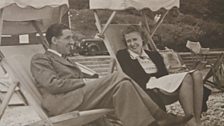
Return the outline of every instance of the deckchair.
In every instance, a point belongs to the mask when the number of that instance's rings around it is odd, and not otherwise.
[[[68,0],[39,0],[38,2],[35,0],[21,0],[19,1],[0,2],[0,35],[13,35],[23,34],[34,33],[38,32],[42,41],[41,41],[45,49],[49,46],[46,40],[42,33],[52,24],[57,23],[63,23],[63,16],[67,19],[69,18],[67,14],[69,7]],[[94,110],[83,112],[79,112],[77,111],[65,114],[50,118],[43,110],[40,105],[41,96],[35,86],[31,74],[30,76],[29,65],[30,59],[35,51],[31,48],[24,49],[20,49],[21,53],[17,52],[22,46],[17,46],[12,48],[7,46],[8,49],[3,49],[7,47],[1,47],[2,54],[2,65],[7,72],[14,78],[12,79],[19,83],[12,83],[1,105],[0,112],[0,117],[2,116],[7,105],[16,87],[19,86],[22,92],[26,98],[29,104],[32,105],[41,118],[42,120],[41,122],[51,125],[68,125],[65,121],[71,119],[75,117],[76,122],[72,123],[74,125],[80,125],[85,124],[91,121],[96,119],[105,113],[112,110]],[[8,60],[8,58],[13,56],[7,54],[22,55],[26,57],[25,59],[21,60]],[[17,74],[19,68],[21,73]],[[1,43],[1,36],[0,37],[0,45]],[[22,60],[22,63],[17,62]],[[15,53],[9,53],[9,51],[13,52]],[[22,52],[27,52],[23,54]],[[26,67],[20,67],[25,66]]]
[[[55,126],[80,126],[86,124],[99,118],[110,112],[114,111],[110,109],[99,109],[84,111],[75,111],[51,117],[48,116],[45,112],[41,106],[41,101],[42,97],[38,90],[35,86],[35,83],[32,77],[30,70],[30,62],[32,55],[33,55],[38,52],[42,52],[44,51],[41,45],[26,45],[25,47],[23,46],[14,46],[0,47],[1,52],[4,56],[1,63],[4,68],[10,75],[14,81],[14,82],[16,82],[11,85],[6,97],[3,102],[0,109],[1,115],[3,114],[5,110],[13,92],[15,88],[15,87],[19,86],[22,92],[27,100],[29,105],[31,105],[40,117],[41,119],[42,120],[31,124],[29,124],[33,126],[37,125],[40,126],[44,125]],[[16,53],[11,53],[13,52],[18,52]]]
[[[115,44],[113,42],[119,43],[116,41],[108,41],[111,40],[116,40],[116,36],[109,38],[110,34],[106,35],[105,35],[108,31],[108,27],[109,27],[116,14],[119,10],[124,10],[132,8],[137,9],[135,10],[149,9],[153,11],[156,11],[162,8],[164,8],[167,10],[159,20],[156,26],[152,29],[152,33],[149,28],[149,23],[146,17],[147,17],[145,13],[143,11],[144,25],[147,32],[147,37],[149,41],[150,48],[153,50],[157,50],[156,46],[152,38],[152,37],[156,31],[163,21],[168,12],[171,8],[175,7],[179,8],[180,4],[180,0],[136,0],[135,2],[127,0],[119,0],[116,2],[112,2],[112,0],[107,1],[103,0],[90,0],[90,9],[92,9],[93,10],[97,28],[99,33],[98,32],[98,37],[102,38],[107,48],[110,55],[116,59],[116,56],[115,57],[116,52],[118,49],[122,49],[122,45],[115,46],[113,49],[113,45],[111,48],[111,44]],[[112,12],[105,25],[103,26],[98,15],[97,11],[99,11],[103,9],[109,10]],[[117,64],[117,70],[121,70],[120,66],[118,64],[117,60],[116,60]],[[118,29],[115,34],[119,34],[118,36],[122,34],[118,32],[120,31]],[[122,27],[117,28],[121,30]],[[187,66],[182,66],[185,67]],[[173,71],[176,72],[178,71]]]
[[[122,34],[123,30],[127,28],[127,27],[132,24],[110,24],[104,34],[105,37],[109,42],[112,52],[116,55],[117,51],[122,49],[126,48],[126,46],[123,39]],[[180,59],[180,58],[177,53],[170,49],[166,49],[168,50],[158,50],[163,57],[164,57],[164,61],[170,73],[178,72],[181,69],[185,69],[185,67],[182,63]],[[149,46],[145,45],[144,49],[148,49],[148,47]],[[136,25],[140,27],[140,25],[138,24],[133,24]],[[117,67],[119,64],[118,62]]]
[[[115,2],[112,0],[106,0],[108,1],[102,0],[90,0],[89,2],[89,6],[91,10],[93,10],[94,15],[96,23],[97,28],[99,32],[98,36],[103,36],[107,29],[109,25],[112,21],[117,13],[121,10],[125,10],[128,9],[133,8],[139,11],[140,10],[148,9],[149,10],[153,11],[157,11],[161,9],[162,8],[166,9],[166,12],[157,20],[154,28],[153,29],[149,29],[149,24],[148,20],[147,15],[144,11],[141,14],[143,18],[145,26],[147,26],[145,28],[148,34],[147,33],[147,37],[150,41],[148,42],[152,50],[156,50],[157,49],[153,40],[152,37],[158,28],[161,24],[171,8],[180,6],[180,1],[178,0],[137,0],[133,2],[134,1],[128,0],[118,0]],[[99,16],[97,12],[100,10],[109,10],[112,12],[106,23],[102,28],[102,25]],[[104,39],[105,43],[110,55],[113,55],[112,51],[108,43],[107,39]]]
[[[123,41],[122,36],[122,32],[128,25],[129,24],[122,25],[124,24],[110,24],[104,34],[105,37],[109,43],[111,47],[112,51],[114,54],[115,55],[118,50],[126,48],[126,47]],[[168,49],[166,50],[158,50],[162,55],[164,58],[165,65],[167,66],[169,72],[172,73],[176,73],[181,72],[189,70],[188,69],[181,59],[178,55],[178,54],[173,51],[173,50]],[[177,100],[178,99],[172,98],[168,100],[165,100],[164,98],[166,105],[167,105],[171,104]],[[205,101],[204,99],[205,103],[207,100],[206,100],[210,94],[210,90],[208,93],[204,93],[207,95],[204,95]],[[119,66],[119,63],[117,63],[117,66]]]
[[[159,19],[160,20],[154,21],[156,22],[154,26],[156,26],[154,28],[150,29],[148,17],[146,13],[149,11],[141,11],[142,20],[145,27],[144,28],[148,41],[149,39],[148,44],[149,44],[151,49],[153,50],[157,50],[157,48],[152,38],[158,28],[161,24],[171,8],[175,7],[179,8],[180,4],[180,0],[138,0],[134,2],[133,1],[125,0],[117,0],[116,2],[112,2],[112,0],[104,1],[106,0],[90,0],[89,2],[89,6],[91,10],[93,10],[94,15],[95,19],[95,23],[98,30],[98,32],[97,36],[103,39],[104,43],[107,48],[110,55],[116,59],[115,57],[114,48],[117,52],[116,47],[111,47],[111,45],[108,36],[105,36],[105,33],[108,32],[108,28],[110,25],[116,14],[121,10],[127,10],[131,8],[138,10],[136,11],[142,10],[146,10],[157,11],[163,8],[166,10]],[[106,22],[104,26],[99,17],[98,11],[100,11],[101,10],[108,10],[112,12],[110,16]],[[119,64],[117,62],[117,68],[119,72],[121,69]],[[115,39],[115,41],[117,36],[112,39]],[[117,49],[121,49],[123,47],[121,47]],[[119,31],[118,34],[120,34]]]

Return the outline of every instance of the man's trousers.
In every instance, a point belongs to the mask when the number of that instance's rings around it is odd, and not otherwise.
[[[78,108],[78,110],[84,110],[102,108],[112,108],[115,110],[115,114],[117,118],[121,120],[124,126],[146,126],[153,122],[155,120],[153,116],[154,115],[158,112],[161,111],[159,108],[145,92],[131,79],[126,75],[122,73],[118,72],[116,72],[111,75],[92,81],[90,81],[86,82],[86,85],[82,88],[84,93],[84,99],[82,103]]]

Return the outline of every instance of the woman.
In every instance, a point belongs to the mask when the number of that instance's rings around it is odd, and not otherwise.
[[[132,78],[147,92],[149,92],[145,85],[154,88],[159,88],[160,93],[163,101],[166,104],[170,104],[175,99],[179,101],[186,115],[191,114],[195,116],[188,123],[189,126],[200,126],[201,124],[200,116],[202,108],[203,94],[203,85],[202,76],[200,72],[196,70],[191,72],[187,72],[173,75],[169,75],[163,60],[162,56],[156,51],[149,51],[143,49],[144,43],[144,32],[141,31],[139,27],[135,26],[129,26],[123,33],[124,40],[127,47],[127,49],[119,50],[117,53],[117,58],[124,72]],[[160,78],[165,78],[165,80]]]

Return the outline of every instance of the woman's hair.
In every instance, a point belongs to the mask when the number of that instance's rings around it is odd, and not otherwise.
[[[52,25],[47,29],[46,34],[46,38],[50,46],[52,43],[51,41],[52,37],[58,37],[62,35],[62,31],[66,29],[69,29],[69,27],[63,24],[54,24]]]
[[[143,45],[147,44],[147,39],[146,34],[143,30],[139,25],[131,25],[127,27],[122,33],[123,41],[125,42],[125,46],[126,44],[125,35],[133,32],[138,32],[142,38],[143,42]]]

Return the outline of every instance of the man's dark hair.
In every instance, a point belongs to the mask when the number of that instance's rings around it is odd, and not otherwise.
[[[50,46],[52,44],[51,40],[53,36],[56,37],[58,37],[62,35],[62,31],[66,29],[71,29],[69,27],[63,24],[54,24],[50,26],[47,30],[46,34],[46,38]]]

